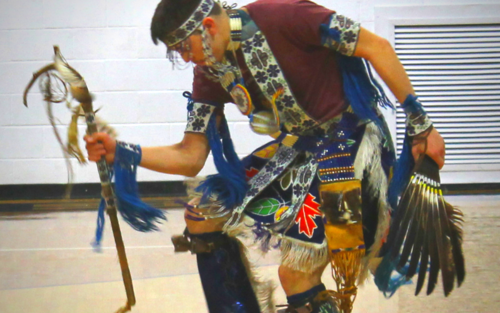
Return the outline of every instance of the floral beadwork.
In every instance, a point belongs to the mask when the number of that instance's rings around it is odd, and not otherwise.
[[[284,146],[280,146],[279,149],[268,163],[268,164],[279,164],[280,166],[276,168],[270,166],[266,166],[254,176],[250,179],[248,183],[252,187],[247,193],[241,205],[240,205],[233,210],[234,213],[241,214],[245,209],[250,202],[254,198],[272,182],[292,163],[298,154],[297,150]]]
[[[360,24],[345,16],[334,13],[331,17],[329,25],[322,25],[321,28],[323,46],[324,46],[337,51],[342,54],[349,56],[353,56],[357,43],[360,30]]]
[[[273,54],[265,37],[261,31],[257,31],[253,36],[243,42],[242,46],[246,62],[256,81],[266,97],[271,102],[272,97],[281,89],[283,89],[283,95],[276,100],[276,105],[279,111],[281,120],[284,122],[285,129],[299,133],[304,132],[308,128],[317,126],[318,124],[315,120],[308,116],[303,109],[299,107],[293,95]],[[286,113],[282,111],[286,107]]]
[[[431,120],[429,118],[427,114],[423,114],[416,117],[410,116],[407,117],[406,124],[406,130],[408,135],[413,137],[418,135],[428,130],[433,124]]]
[[[207,129],[210,118],[214,112],[216,107],[212,105],[207,104],[198,102],[194,102],[192,110],[188,112],[188,122],[186,127],[185,132],[205,133]]]
[[[199,6],[195,10],[191,16],[178,28],[174,31],[170,33],[166,36],[165,41],[167,45],[171,47],[184,40],[188,37],[193,33],[195,29],[201,26],[202,20],[209,15],[214,5],[214,0],[202,0]]]
[[[293,190],[291,204],[290,209],[285,212],[281,217],[281,219],[285,219],[292,214],[295,215],[298,213],[307,195],[316,173],[318,167],[318,163],[314,161],[313,157],[309,154],[307,154],[307,159],[303,165],[298,168],[297,175],[293,183]]]
[[[288,132],[298,135],[324,135],[341,119],[342,113],[322,124],[319,123],[305,112],[297,101],[292,93],[290,88],[276,59],[273,54],[265,37],[260,31],[257,31],[246,40],[242,42],[242,47],[247,65],[265,97],[270,103],[273,96],[282,88],[284,93],[276,99],[275,103],[284,126]]]

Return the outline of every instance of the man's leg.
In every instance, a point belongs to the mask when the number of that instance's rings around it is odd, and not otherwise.
[[[321,277],[326,265],[319,268],[311,273],[294,270],[282,265],[279,269],[279,275],[282,286],[287,296],[289,307],[285,312],[296,313],[338,313],[334,300],[321,282]]]
[[[174,245],[179,246],[179,240],[192,252],[196,253],[199,273],[208,307],[210,313],[260,313],[260,308],[249,278],[245,264],[241,254],[240,242],[236,239],[228,236],[221,231],[226,218],[201,220],[194,207],[186,211],[185,218],[187,226],[187,231],[184,238],[173,239]]]

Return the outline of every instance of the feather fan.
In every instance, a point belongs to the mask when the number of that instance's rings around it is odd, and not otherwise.
[[[416,168],[406,189],[402,195],[396,212],[393,219],[388,237],[389,256],[391,260],[397,264],[396,268],[400,271],[408,264],[406,268],[406,279],[411,279],[418,271],[418,276],[416,288],[416,296],[420,292],[424,284],[425,278],[428,272],[427,296],[432,293],[437,282],[440,270],[445,297],[453,290],[456,281],[458,288],[465,279],[465,264],[462,247],[462,230],[463,216],[462,212],[445,201],[441,189],[438,165],[429,157],[425,156],[423,160]]]

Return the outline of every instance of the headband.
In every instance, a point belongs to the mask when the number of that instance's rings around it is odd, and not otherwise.
[[[207,17],[211,11],[214,6],[214,0],[202,0],[199,5],[188,19],[178,28],[170,33],[166,36],[165,43],[169,46],[173,46],[189,37],[202,23],[203,19]]]

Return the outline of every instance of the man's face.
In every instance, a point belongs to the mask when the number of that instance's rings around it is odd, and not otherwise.
[[[202,33],[200,30],[196,30],[187,38],[169,49],[177,51],[185,62],[192,62],[198,65],[205,65],[206,62],[203,50],[203,44]],[[225,38],[220,19],[214,19],[210,17],[204,19],[204,26],[207,30],[209,39],[209,43],[212,49],[213,55],[218,62],[222,62],[228,43],[228,38]]]
[[[204,65],[205,59],[203,51],[202,42],[201,32],[197,31],[181,42],[170,48],[172,50],[176,51],[182,58],[186,62],[192,62],[198,65]]]

